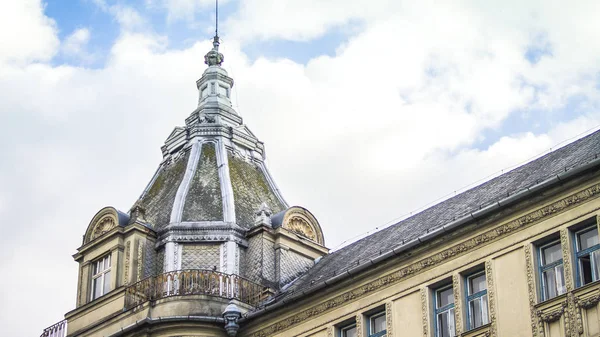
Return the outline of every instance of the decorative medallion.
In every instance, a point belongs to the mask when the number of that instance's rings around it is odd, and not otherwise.
[[[317,238],[314,230],[306,220],[299,216],[295,216],[290,219],[285,227],[289,230],[312,241],[316,241]]]
[[[96,224],[92,233],[91,240],[92,240],[100,236],[114,228],[116,226],[115,221],[112,216],[107,216],[103,218]]]

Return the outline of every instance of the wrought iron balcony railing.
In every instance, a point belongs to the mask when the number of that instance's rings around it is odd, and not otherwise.
[[[126,288],[125,299],[125,310],[130,309],[151,300],[156,300],[172,296],[199,295],[207,295],[230,299],[235,299],[252,306],[257,306],[261,299],[266,288],[250,281],[237,275],[232,275],[210,270],[181,270],[165,273],[144,279]]]
[[[67,332],[67,320],[63,320],[45,329],[44,330],[40,337],[65,337]]]

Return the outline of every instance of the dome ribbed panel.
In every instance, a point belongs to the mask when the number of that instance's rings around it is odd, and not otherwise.
[[[275,195],[261,169],[257,166],[242,159],[235,157],[229,153],[228,156],[231,181],[233,190],[237,224],[242,227],[248,228],[252,227],[255,217],[255,213],[263,202],[266,202],[273,212],[276,213],[286,209],[281,202]]]
[[[194,176],[188,191],[183,210],[182,221],[223,221],[223,210],[221,189],[220,185],[217,162],[215,144],[211,143],[206,143],[202,145],[201,154]]]
[[[153,183],[147,192],[142,198],[142,203],[146,210],[146,219],[157,229],[168,225],[174,201],[178,188],[182,181],[189,157],[189,152],[186,152],[185,155],[179,157],[172,163],[162,169]]]

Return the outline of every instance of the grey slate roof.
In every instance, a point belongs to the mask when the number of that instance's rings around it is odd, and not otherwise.
[[[341,249],[323,257],[320,261],[294,282],[277,298],[276,302],[294,293],[309,290],[313,280],[315,285],[348,269],[356,266],[380,255],[380,252],[386,252],[402,244],[403,240],[407,242],[464,216],[496,201],[522,190],[564,171],[587,163],[598,157],[600,153],[600,130],[596,132],[482,184],[457,195],[393,225],[370,235]]]
[[[227,182],[222,182],[218,171],[220,164],[217,157],[215,143],[203,143],[197,164],[185,196],[181,220],[185,222],[212,221],[224,221],[222,187]],[[249,229],[254,225],[255,213],[264,201],[273,212],[279,212],[287,208],[277,196],[267,180],[267,174],[261,166],[252,161],[247,161],[228,152],[227,157],[235,208],[236,224],[243,228]],[[190,151],[186,151],[169,164],[163,163],[151,185],[141,198],[141,203],[146,211],[146,219],[151,224],[153,229],[159,231],[169,225],[174,203],[180,186],[183,182],[188,162],[195,159],[190,157]]]

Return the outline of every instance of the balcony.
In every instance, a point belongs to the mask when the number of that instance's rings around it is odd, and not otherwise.
[[[267,288],[263,286],[250,281],[237,275],[232,275],[210,270],[181,270],[165,273],[144,279],[126,288],[125,295],[125,309],[128,310],[136,307],[148,301],[155,301],[164,298],[175,296],[198,295],[206,295],[229,299],[234,299],[249,305],[255,307],[263,300],[266,293]]]
[[[65,337],[67,332],[67,321],[63,320],[45,329],[44,330],[40,337]]]

